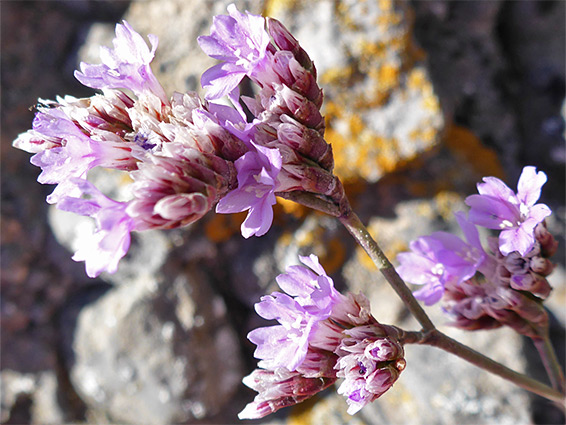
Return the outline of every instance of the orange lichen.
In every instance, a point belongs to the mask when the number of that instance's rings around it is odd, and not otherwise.
[[[444,138],[446,145],[454,154],[462,156],[467,164],[471,164],[480,175],[487,176],[493,176],[504,179],[504,172],[501,164],[495,152],[491,149],[483,145],[477,136],[470,130],[464,127],[453,124],[447,127]]]
[[[423,98],[423,106],[430,111],[435,112],[440,110],[440,105],[437,97],[434,92],[434,89],[423,68],[414,68],[407,74],[406,85],[411,90],[420,92]]]
[[[437,131],[432,125],[426,126],[426,125],[422,127],[415,129],[410,132],[409,137],[413,140],[421,140],[430,143],[434,142],[438,135]]]
[[[308,399],[298,404],[291,406],[290,410],[290,414],[286,422],[289,425],[309,425],[313,423],[313,409],[315,405],[321,406],[319,405],[325,402],[322,398],[322,401],[319,396],[315,395],[315,396]]]
[[[282,209],[284,214],[289,214],[297,218],[304,218],[311,210],[304,206],[295,202],[282,198],[278,197],[277,202]]]
[[[212,242],[218,243],[226,241],[236,234],[240,234],[240,227],[245,218],[248,213],[244,212],[243,213],[229,214],[216,214],[204,224],[205,234]]]
[[[398,64],[392,63],[386,63],[377,69],[376,78],[378,82],[378,86],[380,90],[390,90],[394,88],[399,86],[401,71]]]
[[[360,40],[359,43],[359,49],[361,52],[360,58],[362,63],[370,61],[374,61],[377,59],[381,59],[385,58],[388,51],[388,44],[383,42],[377,41],[372,41]]]
[[[331,85],[337,87],[341,86],[348,87],[355,71],[354,66],[346,66],[344,67],[336,67],[328,69],[319,76],[319,80],[320,84],[325,85]]]
[[[321,247],[325,248],[320,253],[319,258],[322,265],[328,274],[332,274],[336,272],[341,268],[344,263],[346,259],[346,249],[342,241],[338,238],[333,238]]]
[[[278,240],[278,244],[283,245],[281,246],[287,247],[292,243],[293,239],[293,234],[290,232],[286,231],[280,236]]]
[[[437,211],[444,220],[453,220],[454,216],[454,212],[462,209],[462,197],[457,193],[453,191],[445,190],[441,190],[435,195],[434,200],[437,207]]]
[[[262,13],[263,16],[277,16],[283,11],[291,10],[296,8],[300,3],[298,0],[265,0]]]

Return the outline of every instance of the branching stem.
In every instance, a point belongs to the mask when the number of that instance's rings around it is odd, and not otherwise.
[[[534,341],[542,357],[553,384],[553,388],[523,374],[517,372],[452,339],[438,330],[415,298],[412,293],[357,215],[352,210],[345,195],[339,201],[307,192],[277,193],[283,197],[338,218],[358,243],[363,248],[409,310],[422,326],[422,330],[418,332],[403,331],[403,342],[407,344],[413,343],[434,346],[457,356],[480,368],[499,376],[525,389],[555,402],[564,409],[564,380],[563,375],[553,350],[547,338]]]
[[[555,389],[563,393],[565,392],[565,382],[563,373],[548,335],[546,335],[542,338],[531,338],[538,351],[553,387]]]
[[[434,346],[455,355],[480,368],[492,373],[505,379],[524,389],[556,402],[563,406],[565,401],[564,396],[561,392],[523,374],[516,372],[476,351],[465,345],[460,343],[436,329],[428,332],[406,332],[402,341],[406,344],[418,344]]]

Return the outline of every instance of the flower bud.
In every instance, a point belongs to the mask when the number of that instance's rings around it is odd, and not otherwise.
[[[259,393],[253,402],[248,404],[238,415],[239,419],[259,419],[277,411],[282,408],[302,402],[333,384],[337,378],[308,378],[297,372],[290,372],[283,368],[276,370],[271,370],[257,369],[243,379],[244,384]]]
[[[554,269],[555,265],[546,258],[539,256],[531,258],[529,263],[530,269],[535,273],[539,274],[543,276],[548,276]]]
[[[281,116],[282,123],[277,127],[277,137],[280,142],[291,147],[301,154],[317,163],[325,170],[332,171],[334,163],[333,159],[332,148],[324,139],[320,132],[303,125],[289,116]]]
[[[558,242],[548,230],[545,222],[544,221],[536,225],[534,231],[536,240],[540,243],[543,256],[550,257],[554,255],[556,251],[558,246]]]
[[[345,378],[337,392],[347,397],[348,409],[348,414],[354,414],[368,403],[373,401],[387,391],[395,382],[406,365],[403,348],[397,339],[389,337],[378,337],[371,335],[371,326],[364,326],[364,332],[356,332],[355,329],[343,331],[348,337],[344,338],[335,352],[339,357],[335,367],[338,377]],[[378,335],[384,329],[377,324]]]
[[[277,47],[278,48],[283,51],[287,51],[291,52],[297,61],[316,79],[316,70],[313,63],[306,52],[301,47],[297,40],[294,37],[286,28],[282,23],[275,19],[271,18],[267,18],[266,21],[268,33]]]
[[[509,283],[512,288],[520,291],[524,291],[529,292],[539,297],[539,298],[546,299],[552,290],[552,288],[546,278],[531,272],[526,274],[513,276]]]
[[[139,228],[156,228],[169,229],[189,224],[197,220],[210,211],[216,202],[236,185],[236,171],[232,163],[210,154],[206,154],[192,148],[177,145],[169,147],[175,156],[161,156],[153,155],[139,165],[139,169],[131,173],[134,180],[132,187],[132,193],[134,197],[127,209],[129,215],[136,218],[145,224]]]

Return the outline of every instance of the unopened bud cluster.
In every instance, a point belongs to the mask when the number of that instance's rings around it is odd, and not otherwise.
[[[244,379],[244,383],[259,393],[238,417],[252,419],[262,417],[286,406],[291,405],[309,398],[339,379],[344,378],[337,392],[344,395],[349,406],[348,413],[353,414],[391,388],[405,367],[404,351],[400,341],[400,333],[396,327],[379,324],[371,314],[368,301],[362,294],[344,296],[334,288],[333,282],[320,265],[316,256],[299,257],[305,266],[290,266],[286,273],[278,276],[277,281],[284,293],[276,292],[263,298],[256,306],[256,310],[261,317],[278,320],[278,325],[253,330],[247,337],[257,346],[255,356],[261,360],[253,373]]]
[[[535,204],[539,200],[542,185],[546,182],[546,174],[536,171],[534,167],[525,167],[519,181],[516,194],[501,181],[493,177],[484,178],[484,182],[478,185],[479,194],[468,197],[466,202],[471,208],[467,219],[464,213],[457,213],[458,221],[466,237],[466,243],[456,236],[442,232],[420,238],[411,243],[411,252],[399,254],[398,258],[401,264],[398,270],[401,276],[409,282],[425,286],[414,294],[429,304],[444,300],[443,309],[451,317],[453,325],[467,330],[488,329],[506,325],[520,333],[535,338],[545,334],[548,324],[548,317],[542,303],[548,296],[552,289],[546,278],[555,267],[549,258],[556,252],[557,242],[548,231],[544,219],[552,212],[545,204]],[[498,237],[489,237],[485,249],[481,242],[476,225],[499,230]]]

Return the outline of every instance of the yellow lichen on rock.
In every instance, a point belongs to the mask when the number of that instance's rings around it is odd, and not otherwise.
[[[462,157],[467,164],[472,164],[479,174],[485,176],[492,176],[500,178],[505,178],[501,163],[495,151],[485,146],[478,137],[467,128],[452,124],[447,128],[444,139],[447,146],[453,153]]]
[[[453,191],[445,190],[440,190],[434,198],[434,202],[436,206],[437,211],[442,218],[446,221],[453,220],[455,211],[462,211],[464,206],[462,202],[462,196],[457,193]]]
[[[233,236],[240,233],[240,227],[246,216],[246,212],[241,213],[231,214],[216,214],[206,221],[204,225],[205,234],[209,240],[216,243],[225,242]]]

